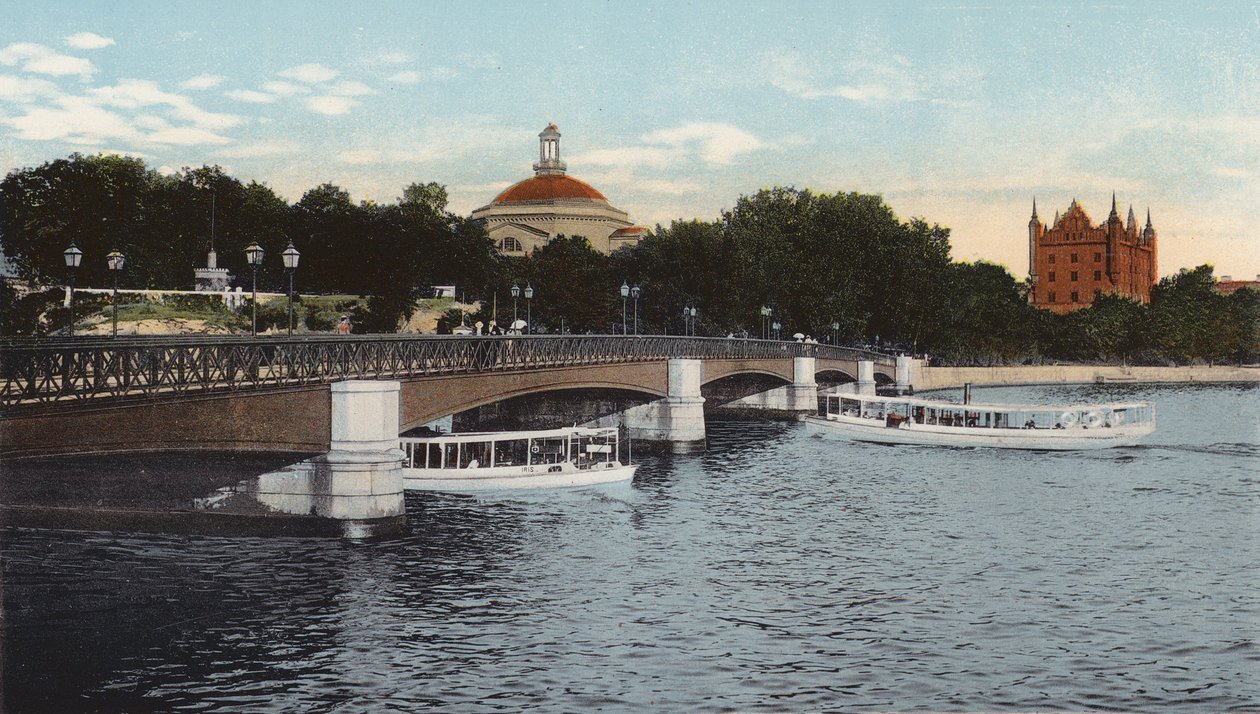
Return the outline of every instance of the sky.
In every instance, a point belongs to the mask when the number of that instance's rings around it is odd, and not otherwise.
[[[1160,275],[1210,262],[1220,275],[1256,279],[1260,263],[1260,2],[1211,3],[805,2],[361,2],[277,1],[194,3],[85,0],[14,4],[0,27],[0,173],[82,153],[130,154],[163,172],[216,163],[241,180],[265,183],[291,203],[325,181],[343,187],[357,200],[395,201],[410,182],[446,184],[454,211],[466,214],[530,173],[541,129],[556,122],[569,173],[594,185],[638,224],[652,226],[682,219],[715,220],[741,196],[772,186],[880,194],[902,220],[918,217],[950,227],[955,259],[996,261],[1021,278],[1027,274],[1027,226],[1034,196],[1043,222],[1077,199],[1097,224],[1106,219],[1114,191],[1123,217],[1131,205],[1143,224],[1148,209],[1159,236]]]

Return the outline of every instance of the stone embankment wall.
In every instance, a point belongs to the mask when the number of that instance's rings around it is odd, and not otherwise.
[[[1089,365],[1046,365],[1042,366],[969,367],[920,367],[912,377],[912,385],[916,391],[961,387],[967,383],[977,386],[1114,383],[1260,382],[1260,366],[1210,366],[1160,367]]]

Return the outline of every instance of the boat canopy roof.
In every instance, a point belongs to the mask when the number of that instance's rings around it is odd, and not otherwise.
[[[1148,408],[1153,405],[1149,402],[1117,402],[1061,404],[1007,404],[974,402],[966,403],[938,400],[929,400],[916,397],[877,396],[849,394],[828,394],[827,397],[865,403],[896,404],[907,404],[912,407],[922,407],[940,409],[959,409],[977,411],[1023,412],[1040,411],[1079,411],[1105,409],[1119,410]]]
[[[587,437],[614,436],[618,431],[618,426],[597,428],[581,427],[567,427],[558,429],[493,432],[470,432],[450,433],[417,437],[403,437],[410,442],[444,442],[448,443],[469,442],[500,441],[573,437]]]

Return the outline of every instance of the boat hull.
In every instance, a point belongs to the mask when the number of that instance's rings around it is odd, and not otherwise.
[[[819,416],[808,416],[805,421],[812,434],[826,438],[839,438],[880,444],[944,446],[1063,451],[1102,449],[1135,445],[1145,436],[1153,431],[1153,425],[1137,425],[1091,429],[1036,429],[961,427],[937,425],[913,424],[896,427],[887,426],[883,419],[837,416],[826,418]]]
[[[580,469],[563,463],[558,471],[545,470],[547,467],[537,467],[532,471],[526,471],[527,467],[515,467],[472,469],[403,469],[404,489],[409,490],[454,492],[465,493],[479,491],[521,489],[577,487],[632,480],[638,465],[610,465],[602,467]]]

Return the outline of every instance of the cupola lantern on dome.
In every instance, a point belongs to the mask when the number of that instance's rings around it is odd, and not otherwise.
[[[556,124],[551,123],[539,134],[540,148],[539,161],[532,166],[537,176],[556,175],[564,175],[566,170],[566,164],[560,160],[560,150],[559,145],[561,135]]]

